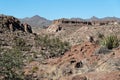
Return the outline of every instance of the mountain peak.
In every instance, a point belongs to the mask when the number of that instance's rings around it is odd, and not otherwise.
[[[93,20],[99,20],[99,18],[95,16],[94,16],[89,19]]]
[[[36,15],[32,17],[31,18],[36,20],[37,18],[37,20],[41,19],[45,19],[44,18],[39,16],[40,15]]]
[[[51,24],[51,21],[46,19],[47,18],[42,17],[38,15],[33,15],[35,16],[28,18],[24,18],[20,20],[23,22],[29,23],[32,27],[42,27],[47,26]]]
[[[41,17],[39,15],[35,15],[32,17]]]

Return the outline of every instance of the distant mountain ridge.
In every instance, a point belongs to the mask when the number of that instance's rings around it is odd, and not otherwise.
[[[27,23],[29,24],[34,28],[46,28],[50,25],[52,24],[52,20],[49,20],[43,17],[38,16],[40,15],[36,15],[32,17],[27,17],[19,20],[23,23]],[[114,17],[109,17],[99,18],[95,16],[92,17],[88,19],[84,19],[77,17],[79,18],[73,18],[75,17],[68,19],[70,20],[74,20],[77,21],[75,20],[80,21],[116,21],[120,22],[120,18]],[[65,19],[67,19],[66,17]]]
[[[49,20],[48,20],[44,18],[39,16],[40,15],[36,15],[32,17],[27,17],[19,20],[21,21],[21,22],[30,24],[32,27],[36,27],[37,29],[37,27],[44,28],[48,27],[51,23],[53,21]]]
[[[120,23],[120,18],[116,17],[107,17],[99,18],[95,16],[92,17],[87,19],[77,18],[72,18],[69,20],[75,20],[82,21],[80,20],[91,21],[119,21]]]

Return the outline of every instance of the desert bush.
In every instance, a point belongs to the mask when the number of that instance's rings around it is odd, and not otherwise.
[[[42,57],[48,58],[53,57],[57,57],[63,55],[65,51],[66,52],[70,47],[70,46],[68,42],[63,42],[58,38],[51,38],[47,36],[40,36],[36,38],[36,46],[41,46],[42,47],[41,54],[44,56]]]
[[[34,66],[32,69],[32,73],[34,73],[38,71],[39,69],[39,67],[38,66]]]
[[[21,46],[21,47],[26,45],[25,40],[21,38],[16,38],[14,39],[15,41],[15,45],[17,46]]]
[[[115,48],[119,46],[119,41],[117,37],[118,36],[113,35],[109,35],[109,36],[103,38],[101,42],[101,44],[109,49]]]
[[[29,51],[30,50],[32,46],[31,45],[27,45],[27,43],[23,38],[15,37],[14,40],[14,46],[13,47],[18,49],[22,51]]]
[[[97,32],[98,38],[102,39],[103,37],[104,39],[104,34],[98,32],[98,34]]]
[[[22,74],[21,76],[22,72],[19,70],[21,69],[23,65],[23,61],[22,56],[19,50],[12,49],[14,50],[7,50],[3,52],[0,53],[0,76],[3,76],[4,78],[4,80],[22,80]]]

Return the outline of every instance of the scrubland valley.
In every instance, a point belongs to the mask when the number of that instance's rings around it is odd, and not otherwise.
[[[2,15],[0,15],[0,80],[120,80],[120,19],[118,18],[112,17],[108,17],[100,19],[94,17],[90,19],[82,19],[76,18],[66,19],[64,18],[51,21],[46,19],[39,16],[35,16],[31,18],[24,19],[20,19],[20,20],[12,16]]]

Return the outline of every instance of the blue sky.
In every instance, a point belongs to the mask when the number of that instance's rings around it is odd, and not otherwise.
[[[109,16],[110,17],[114,17],[112,16],[119,17],[120,17],[120,0],[1,0],[0,3],[0,14],[3,14],[10,15],[14,16],[18,18],[30,17],[35,15],[39,15],[48,19],[53,19],[64,18],[62,17],[67,18],[77,17],[82,18],[89,18],[93,16],[99,17],[100,18]]]

